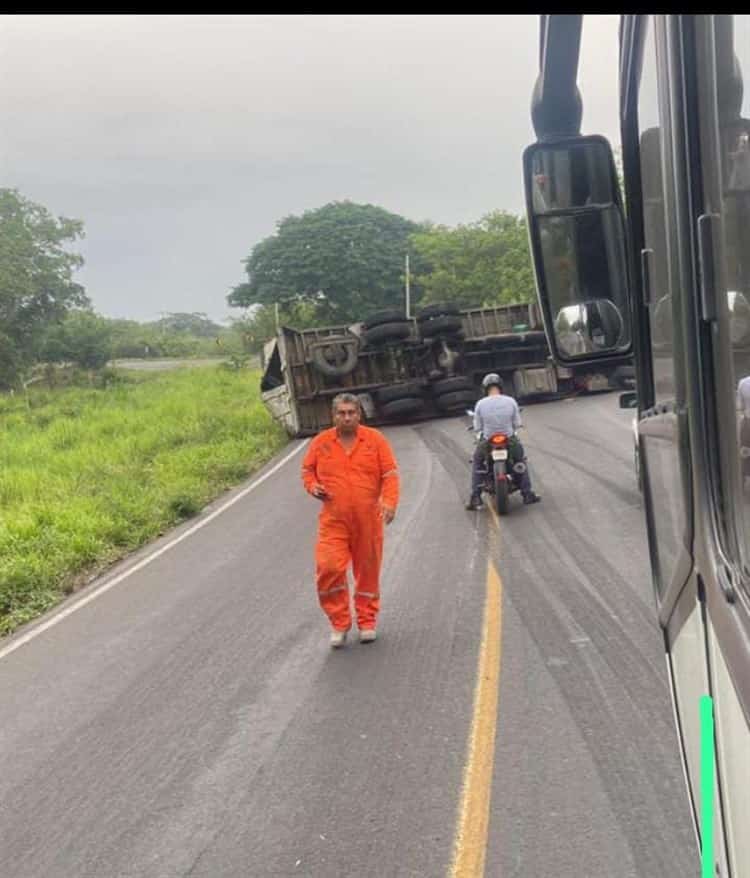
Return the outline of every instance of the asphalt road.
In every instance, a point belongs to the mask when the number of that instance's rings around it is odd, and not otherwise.
[[[62,606],[71,613],[31,639],[0,642],[0,857],[2,878],[251,878],[267,876],[446,876],[452,861],[473,711],[489,569],[502,579],[499,699],[490,719],[495,737],[494,760],[475,777],[491,796],[484,845],[486,875],[507,878],[684,878],[700,872],[674,730],[663,652],[652,604],[641,503],[633,472],[630,413],[618,410],[616,394],[525,407],[525,442],[541,504],[526,508],[513,496],[511,514],[497,523],[489,511],[465,512],[471,442],[464,417],[388,429],[401,466],[403,494],[398,516],[387,535],[379,641],[333,652],[314,594],[312,560],[317,504],[300,489],[298,453],[249,492],[217,516],[225,497],[192,522],[135,556],[108,576],[111,587],[75,610],[100,582]]]
[[[227,360],[223,358],[213,357],[215,358],[195,358],[191,359],[179,358],[129,359],[112,360],[109,365],[114,368],[139,371],[167,371],[179,368],[192,368],[216,366]]]

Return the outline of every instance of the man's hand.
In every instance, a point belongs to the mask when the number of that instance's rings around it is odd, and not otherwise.
[[[386,525],[388,525],[394,520],[395,514],[395,509],[386,505],[380,500],[380,515]]]
[[[315,483],[312,488],[310,493],[316,498],[324,501],[331,498],[326,489],[319,483]]]

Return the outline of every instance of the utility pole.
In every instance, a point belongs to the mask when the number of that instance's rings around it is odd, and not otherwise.
[[[275,322],[276,330],[278,333],[279,325],[279,304],[277,301],[275,304]]]
[[[407,320],[411,317],[410,310],[410,283],[409,260],[409,255],[407,251],[405,258],[405,306]]]

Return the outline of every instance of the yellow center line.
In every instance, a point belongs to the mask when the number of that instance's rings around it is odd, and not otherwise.
[[[500,519],[492,501],[488,503],[484,503],[491,513],[493,519],[493,523],[497,531],[501,530],[500,529]]]
[[[480,648],[467,762],[465,768],[457,831],[453,851],[450,878],[481,878],[484,874],[489,818],[496,732],[501,658],[502,604],[502,581],[493,563],[489,560],[488,567],[482,638]]]

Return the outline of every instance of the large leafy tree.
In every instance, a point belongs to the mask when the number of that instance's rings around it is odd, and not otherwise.
[[[257,244],[245,262],[248,281],[234,288],[228,297],[229,305],[245,308],[257,304],[268,306],[277,304],[288,310],[303,304],[313,308],[316,323],[334,323],[361,320],[369,313],[382,308],[402,305],[404,301],[404,260],[408,247],[409,235],[421,228],[418,224],[380,207],[343,201],[334,202],[299,216],[289,216],[278,222],[276,233]],[[414,301],[418,299],[420,290],[417,284],[412,291]]]
[[[82,286],[73,280],[73,274],[84,262],[79,254],[67,250],[66,246],[83,236],[83,223],[77,220],[52,216],[46,208],[27,199],[14,189],[0,188],[0,386],[8,387],[14,384],[25,367],[33,363],[46,329],[50,323],[61,319],[71,307],[87,307],[89,303]]]
[[[536,295],[525,220],[505,211],[493,211],[475,223],[453,228],[441,225],[411,234],[411,245],[428,269],[416,277],[423,290],[423,302],[450,301],[468,307],[532,301]]]

